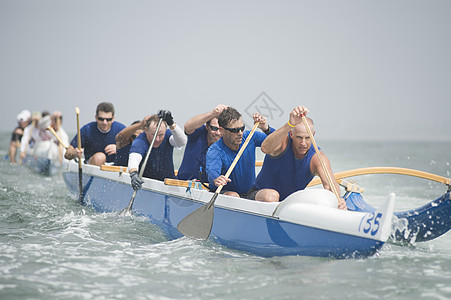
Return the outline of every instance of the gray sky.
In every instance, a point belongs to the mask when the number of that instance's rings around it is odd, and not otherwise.
[[[259,111],[267,116],[272,127],[282,126],[294,106],[301,104],[307,106],[316,124],[317,138],[376,139],[451,140],[449,117],[451,109],[451,1],[157,1],[91,1],[0,0],[0,96],[2,103],[0,125],[3,130],[12,131],[16,124],[16,115],[24,108],[31,110],[61,110],[64,116],[63,125],[69,133],[76,131],[75,106],[80,108],[82,125],[94,119],[96,105],[103,101],[113,102],[116,109],[116,119],[126,125],[162,108],[171,110],[177,123],[182,125],[192,116],[212,109],[217,104],[222,103],[237,107],[248,122],[247,112]]]

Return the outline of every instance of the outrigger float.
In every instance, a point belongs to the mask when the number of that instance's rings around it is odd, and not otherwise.
[[[354,258],[367,257],[376,253],[388,239],[391,233],[395,194],[390,194],[382,207],[371,212],[357,212],[338,210],[335,194],[323,189],[308,189],[308,190],[296,192],[280,203],[266,203],[222,195],[218,196],[214,209],[215,215],[210,237],[213,241],[230,248],[265,257],[293,255],[345,258]],[[144,183],[134,199],[133,214],[148,217],[152,223],[159,225],[166,234],[168,239],[176,239],[183,236],[176,228],[182,219],[209,201],[214,193],[201,188],[199,183],[185,182],[189,187],[184,187],[169,181],[165,182],[144,178]],[[82,165],[83,204],[92,206],[97,212],[120,212],[126,207],[133,192],[129,175],[124,167],[119,167],[119,172],[102,171],[98,166]],[[63,173],[64,180],[69,190],[74,196],[79,194],[79,171],[77,163],[70,162]]]
[[[345,187],[346,192],[343,197],[346,201],[348,209],[353,211],[368,212],[372,212],[376,210],[362,198],[363,189],[354,181],[343,179],[349,177],[373,174],[393,174],[411,176],[430,180],[445,184],[447,191],[443,195],[432,201],[418,208],[394,213],[393,228],[390,238],[391,242],[403,244],[410,244],[429,241],[443,235],[451,229],[451,179],[426,172],[411,169],[394,167],[370,167],[341,172],[334,175],[339,184]],[[315,178],[308,186],[312,186],[320,183],[319,179]]]

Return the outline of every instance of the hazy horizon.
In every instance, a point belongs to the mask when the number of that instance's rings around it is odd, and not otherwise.
[[[111,101],[116,107],[116,120],[126,125],[160,109],[170,109],[181,127],[189,118],[212,109],[218,103],[234,106],[242,113],[246,123],[250,122],[250,113],[258,111],[267,116],[271,126],[277,128],[285,122],[291,109],[298,104],[307,106],[314,121],[318,139],[367,140],[451,141],[448,122],[451,105],[451,34],[450,1],[174,1],[168,2],[146,1],[48,1],[0,0],[0,36],[3,44],[0,50],[0,95],[4,107],[0,121],[2,131],[12,131],[16,125],[16,116],[22,109],[62,111],[64,116],[63,125],[69,134],[76,131],[74,107],[79,106],[81,126],[93,120],[97,103]]]

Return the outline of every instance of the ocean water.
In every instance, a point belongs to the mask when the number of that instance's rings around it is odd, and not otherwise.
[[[387,243],[377,255],[368,258],[340,260],[297,256],[264,258],[222,247],[210,241],[200,242],[187,239],[167,240],[161,230],[143,217],[125,217],[114,214],[98,214],[89,207],[78,205],[66,189],[61,174],[51,177],[43,177],[22,166],[11,166],[8,161],[0,159],[0,299],[275,299],[451,299],[451,232],[431,241],[410,246],[403,246]],[[416,169],[451,178],[451,142],[353,142],[316,140],[330,158],[335,172],[371,166],[392,166]],[[382,203],[391,191],[397,194],[396,210],[415,208],[437,198],[447,190],[445,185],[427,180],[399,175],[366,175],[353,178],[365,189],[364,196],[367,201],[376,206]],[[6,155],[10,133],[0,133],[0,156]],[[183,152],[176,152],[178,165]]]

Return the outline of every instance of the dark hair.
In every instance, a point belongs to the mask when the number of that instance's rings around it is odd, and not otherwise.
[[[115,112],[113,104],[108,102],[103,102],[99,104],[98,105],[96,109],[96,116],[101,111],[108,113],[108,112],[112,112],[113,117],[115,114]]]
[[[227,127],[227,126],[231,121],[235,121],[240,119],[242,117],[240,113],[234,108],[230,106],[229,106],[221,112],[221,113],[218,117],[218,122],[219,126],[224,127],[222,128]]]
[[[41,113],[41,118],[42,118],[50,114],[48,110],[47,112],[46,110]]]

